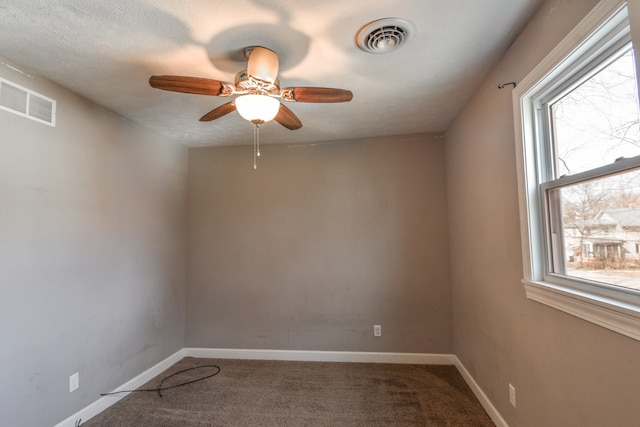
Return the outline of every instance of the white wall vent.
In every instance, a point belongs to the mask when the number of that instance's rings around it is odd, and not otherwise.
[[[56,107],[56,101],[7,80],[0,78],[0,109],[14,113],[24,117],[55,127]]]

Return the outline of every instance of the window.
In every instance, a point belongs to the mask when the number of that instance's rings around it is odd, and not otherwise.
[[[614,46],[590,63],[583,64],[568,85],[562,85],[537,101],[538,123],[538,145],[548,161],[538,161],[545,170],[540,176],[541,196],[544,200],[544,223],[548,257],[547,280],[552,280],[550,275],[582,279],[605,284],[640,290],[640,259],[633,256],[632,242],[640,237],[640,229],[631,231],[630,227],[640,227],[640,132],[635,67],[631,43],[625,43],[621,48]]]
[[[579,25],[514,91],[521,217],[525,276],[523,280],[528,298],[554,307],[640,340],[640,260],[636,243],[640,238],[640,129],[638,91],[633,44],[625,1],[603,0]]]

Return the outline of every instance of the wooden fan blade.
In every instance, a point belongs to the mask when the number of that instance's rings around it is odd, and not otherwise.
[[[290,91],[293,99],[297,102],[326,103],[348,102],[352,100],[353,96],[352,92],[348,90],[330,88],[314,87],[294,87],[285,89],[282,91]]]
[[[287,107],[281,103],[277,114],[274,119],[277,122],[283,126],[291,130],[295,130],[301,128],[302,124],[298,117]]]
[[[211,121],[219,118],[236,110],[236,106],[234,100],[216,108],[206,114],[199,119],[201,121]]]
[[[272,84],[276,82],[279,66],[279,62],[278,55],[269,49],[259,46],[254,47],[249,55],[247,66],[247,74],[252,77],[264,82]]]
[[[217,96],[221,94],[223,85],[221,81],[211,79],[194,77],[166,75],[151,76],[148,83],[154,88],[170,91],[186,93],[192,94],[209,95]]]

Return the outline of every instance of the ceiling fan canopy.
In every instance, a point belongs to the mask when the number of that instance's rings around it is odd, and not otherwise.
[[[273,51],[264,47],[256,46],[246,49],[248,53],[247,69],[237,73],[233,83],[208,78],[168,75],[155,75],[150,77],[149,84],[154,88],[170,91],[192,94],[226,97],[238,95],[237,98],[210,111],[201,117],[199,121],[209,121],[217,119],[237,110],[242,117],[256,124],[274,120],[288,129],[295,130],[302,127],[302,123],[292,111],[279,101],[315,103],[335,103],[351,101],[353,95],[351,91],[342,89],[319,87],[292,87],[280,88],[278,79],[279,63],[278,55]]]
[[[277,54],[271,50],[263,47],[252,47],[249,52],[247,68],[247,74],[257,80],[265,83],[268,85],[273,85],[276,81],[279,69],[279,60]]]

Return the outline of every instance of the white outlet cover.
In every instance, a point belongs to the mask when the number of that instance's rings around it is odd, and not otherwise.
[[[381,336],[381,325],[374,325],[374,336]]]
[[[70,393],[78,389],[79,387],[79,374],[80,373],[76,372],[69,377],[69,391]]]

